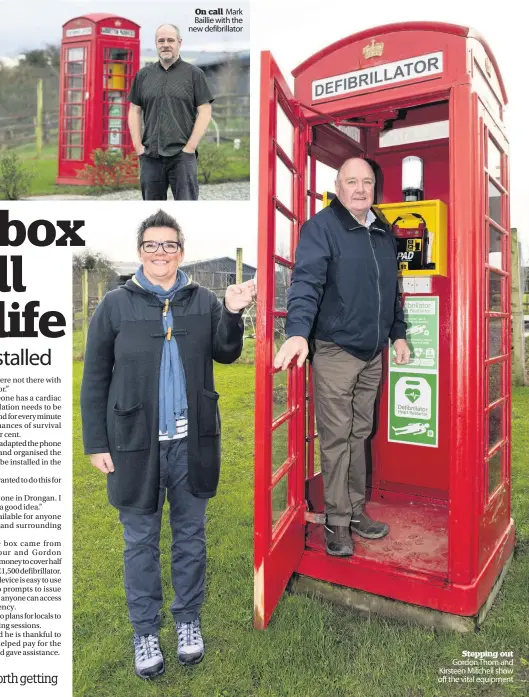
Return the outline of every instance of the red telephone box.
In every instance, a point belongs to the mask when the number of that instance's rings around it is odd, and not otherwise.
[[[383,26],[349,36],[315,54],[294,70],[293,95],[269,52],[262,53],[261,91],[255,451],[255,627],[264,628],[293,573],[470,618],[480,613],[511,556],[515,540],[510,508],[510,461],[511,457],[510,274],[508,147],[503,118],[507,98],[496,60],[484,39],[470,28],[446,24],[413,22]],[[284,373],[273,371],[273,357],[284,339],[287,291],[301,224],[320,209],[340,163],[351,156],[370,157],[380,166],[376,203],[389,222],[409,228],[420,218],[424,224],[417,234],[407,232],[410,254],[404,247],[401,278],[412,360],[404,369],[393,366],[387,349],[368,467],[367,513],[391,526],[389,536],[370,542],[356,537],[354,557],[333,558],[325,554],[323,532],[323,490],[314,420],[311,367],[291,367]],[[402,159],[411,156],[421,157],[424,165],[424,200],[403,203]],[[420,269],[406,265],[427,233],[430,240]]]
[[[109,14],[97,13],[74,18],[64,24],[61,48],[59,148],[57,184],[84,184],[77,176],[77,172],[83,169],[85,164],[91,164],[91,153],[97,149],[118,149],[124,156],[133,151],[127,123],[127,96],[134,77],[139,68],[140,52],[139,25],[122,17]]]

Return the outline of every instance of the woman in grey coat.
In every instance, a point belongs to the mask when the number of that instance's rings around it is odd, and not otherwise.
[[[81,397],[84,445],[93,465],[106,475],[109,502],[118,509],[124,529],[125,592],[134,634],[136,675],[146,679],[164,673],[164,659],[158,641],[162,600],[159,541],[163,502],[167,491],[172,533],[171,562],[172,579],[175,595],[171,609],[177,626],[178,658],[182,664],[198,663],[205,653],[198,616],[204,597],[206,555],[204,521],[207,499],[216,494],[220,464],[220,419],[213,377],[213,360],[229,364],[241,355],[243,336],[242,310],[252,302],[256,290],[253,281],[228,287],[222,304],[211,291],[192,282],[179,267],[184,255],[184,239],[177,221],[162,210],[143,221],[138,231],[137,248],[142,265],[125,286],[106,294],[94,313],[88,332]]]

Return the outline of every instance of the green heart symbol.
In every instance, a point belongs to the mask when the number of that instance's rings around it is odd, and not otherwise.
[[[409,388],[405,390],[405,395],[409,400],[409,401],[413,403],[417,401],[418,398],[419,400],[420,394],[420,390],[412,388]]]

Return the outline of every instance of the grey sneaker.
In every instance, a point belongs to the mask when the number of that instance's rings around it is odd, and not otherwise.
[[[354,548],[348,526],[343,526],[331,525],[327,523],[325,525],[325,545],[327,554],[334,556],[345,557],[353,555]]]
[[[389,530],[389,526],[385,523],[374,521],[368,517],[366,513],[364,512],[353,516],[351,520],[351,531],[366,539],[376,539],[381,538],[388,534]]]
[[[149,679],[163,674],[165,669],[164,662],[164,657],[159,645],[159,639],[157,635],[150,634],[142,635],[134,634],[135,664],[135,671],[138,676],[143,679]]]
[[[204,645],[201,633],[199,619],[188,622],[177,622],[176,626],[178,643],[177,652],[177,657],[181,665],[192,665],[200,662],[204,655]]]

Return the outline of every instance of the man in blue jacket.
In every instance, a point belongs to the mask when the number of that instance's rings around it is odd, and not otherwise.
[[[375,173],[366,160],[354,157],[344,162],[337,173],[336,196],[331,203],[302,226],[288,299],[287,339],[275,358],[274,366],[285,370],[295,357],[300,368],[309,352],[309,339],[314,341],[313,367],[316,415],[320,442],[326,518],[325,535],[327,553],[334,556],[352,556],[354,547],[349,530],[367,539],[384,537],[389,531],[387,524],[370,520],[365,511],[365,442],[372,432],[374,404],[382,373],[382,350],[391,338],[396,354],[394,361],[400,365],[409,362],[410,352],[406,340],[406,328],[397,285],[396,244],[388,226],[379,219],[372,209],[375,189]]]

